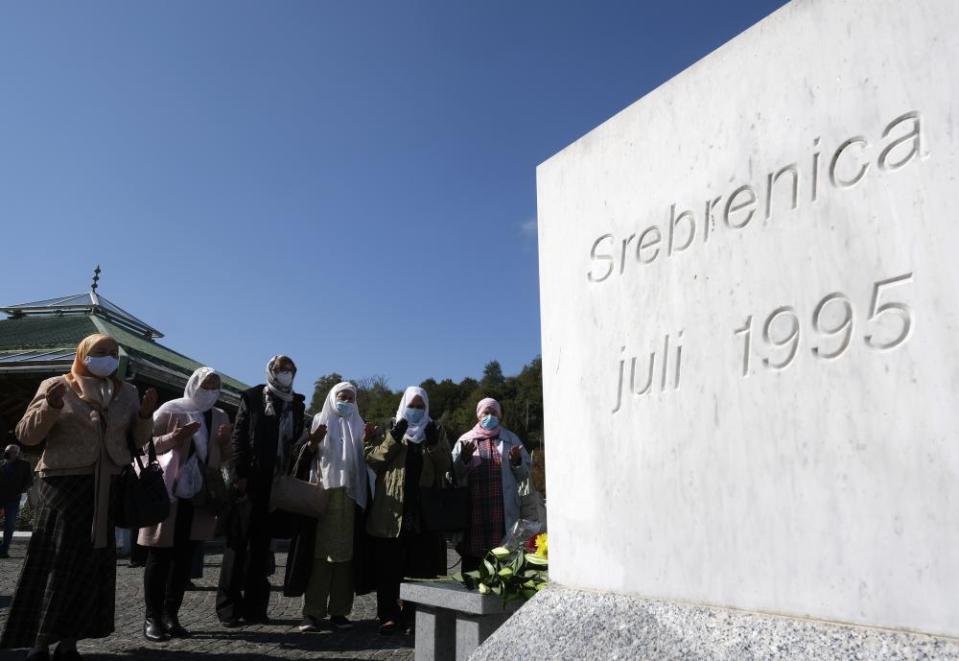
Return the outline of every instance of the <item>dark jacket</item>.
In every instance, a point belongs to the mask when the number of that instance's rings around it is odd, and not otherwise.
[[[0,462],[0,503],[6,503],[19,499],[22,493],[29,489],[33,481],[32,469],[27,461],[19,458],[13,461],[6,461]]]
[[[402,438],[393,438],[393,431],[388,431],[379,443],[370,443],[365,446],[365,456],[367,464],[376,474],[374,496],[367,521],[367,532],[374,537],[391,539],[398,537],[403,526],[407,458],[409,444]],[[420,447],[423,459],[419,487],[443,487],[445,475],[451,468],[450,447],[443,426],[432,422],[427,429],[427,437]],[[385,428],[392,430],[396,421],[391,419]]]
[[[280,412],[283,401],[273,397],[276,416],[267,416],[264,407],[263,390],[265,386],[261,384],[243,392],[235,422],[232,438],[233,464],[237,478],[248,478],[247,490],[253,503],[266,504],[269,500],[276,459],[279,430]],[[286,458],[292,462],[295,444],[303,434],[305,420],[305,397],[295,393],[292,403],[294,425],[292,443]]]

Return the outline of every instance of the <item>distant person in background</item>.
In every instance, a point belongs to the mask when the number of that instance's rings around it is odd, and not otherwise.
[[[493,548],[499,546],[507,533],[519,518],[521,506],[519,485],[529,477],[530,458],[519,438],[501,425],[502,409],[496,399],[486,398],[479,402],[476,408],[477,423],[471,430],[459,438],[452,450],[453,463],[459,484],[468,484],[471,506],[470,524],[466,531],[461,545],[462,567],[465,572],[478,568],[484,556]]]
[[[33,482],[32,470],[29,463],[20,456],[21,452],[19,445],[11,444],[6,447],[0,467],[0,507],[3,511],[4,519],[3,541],[0,547],[0,558],[7,558],[19,515],[20,502],[22,494],[30,488]]]
[[[270,594],[268,577],[271,534],[269,505],[272,483],[275,476],[286,473],[292,462],[293,446],[303,433],[305,418],[304,396],[292,390],[297,367],[289,357],[278,355],[271,359],[266,368],[267,383],[243,391],[232,435],[233,462],[236,478],[234,485],[239,495],[249,498],[250,510],[249,518],[237,527],[241,532],[228,536],[221,569],[216,605],[218,617],[225,627],[235,627],[247,623],[269,623],[267,611]]]
[[[138,543],[149,549],[144,575],[145,614],[144,635],[149,641],[162,642],[172,637],[187,637],[191,634],[179,623],[178,614],[192,567],[194,552],[201,541],[212,539],[216,526],[216,515],[208,509],[194,506],[192,499],[202,486],[203,466],[218,468],[230,457],[232,428],[227,413],[214,406],[220,396],[221,378],[212,368],[202,367],[193,372],[186,385],[183,397],[163,404],[154,415],[154,440],[171,500],[171,510],[167,519],[154,527],[140,529]]]
[[[85,338],[77,348],[70,374],[44,380],[17,427],[17,436],[24,445],[46,444],[36,468],[39,479],[39,505],[26,555],[0,643],[0,648],[33,647],[27,659],[49,660],[49,645],[58,642],[55,659],[81,659],[75,648],[77,639],[106,637],[114,631],[116,584],[116,554],[110,496],[122,468],[133,460],[128,446],[141,447],[151,438],[157,392],[149,388],[139,402],[135,386],[117,379],[119,346],[112,337],[97,334]]]
[[[364,454],[364,440],[374,433],[374,425],[364,423],[357,406],[355,386],[347,381],[334,386],[327,395],[321,411],[313,417],[308,447],[304,448],[300,457],[308,481],[324,485],[329,497],[326,512],[316,521],[312,557],[301,561],[312,561],[303,601],[303,621],[299,628],[301,632],[319,631],[328,615],[329,626],[338,630],[353,628],[348,616],[352,610],[354,598],[353,568],[355,527],[367,506],[369,489]]]
[[[424,530],[420,509],[421,487],[442,487],[451,463],[449,446],[445,432],[429,415],[429,397],[424,389],[412,386],[405,390],[395,416],[388,424],[389,431],[379,443],[366,446],[366,461],[376,474],[374,498],[367,521],[367,532],[373,537],[377,590],[377,612],[381,633],[390,635],[400,627],[407,628],[413,624],[412,603],[404,609],[400,604],[400,584],[405,576],[427,578],[446,574],[446,547],[441,535]]]

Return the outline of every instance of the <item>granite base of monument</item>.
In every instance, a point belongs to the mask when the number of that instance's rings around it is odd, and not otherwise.
[[[477,648],[519,608],[520,604],[515,602],[504,605],[500,597],[468,590],[461,584],[451,581],[413,581],[401,583],[401,599],[416,604],[415,641],[415,661],[466,661]]]
[[[615,659],[642,660],[693,659],[725,661],[778,660],[810,661],[887,660],[959,660],[959,640],[892,630],[839,624],[817,620],[787,617],[674,602],[651,600],[629,595],[575,590],[551,586],[529,601],[502,626],[470,657],[471,661],[512,661],[516,659]]]

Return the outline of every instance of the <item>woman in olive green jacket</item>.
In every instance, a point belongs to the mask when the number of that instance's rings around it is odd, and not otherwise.
[[[421,519],[420,505],[421,487],[442,487],[451,466],[450,448],[443,428],[430,418],[427,393],[421,388],[410,386],[404,393],[395,418],[389,422],[389,430],[379,443],[367,445],[365,449],[366,462],[376,475],[373,503],[368,513],[367,532],[373,539],[377,589],[377,611],[382,633],[393,633],[404,620],[407,626],[412,624],[411,609],[401,609],[399,602],[399,586],[405,576],[430,577],[446,573],[446,555],[445,544],[440,534],[426,531]]]

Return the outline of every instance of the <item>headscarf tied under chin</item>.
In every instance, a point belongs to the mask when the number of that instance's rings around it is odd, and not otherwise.
[[[401,399],[395,418],[396,421],[406,418],[406,412],[410,402],[417,396],[421,397],[425,407],[424,414],[418,423],[414,424],[407,419],[408,425],[404,438],[413,443],[422,443],[425,438],[425,429],[431,420],[429,416],[429,399],[427,393],[423,388],[415,386],[409,386],[405,391]]]
[[[293,398],[292,382],[289,386],[284,386],[279,383],[276,377],[278,370],[279,363],[284,360],[289,361],[292,367],[292,371],[295,378],[296,370],[295,363],[288,357],[282,354],[273,356],[266,366],[266,376],[267,380],[266,389],[273,393],[277,397],[286,402],[291,402]]]
[[[293,442],[294,426],[292,402],[294,398],[292,383],[288,386],[284,386],[277,381],[276,375],[279,363],[284,359],[290,362],[295,377],[296,370],[295,363],[289,358],[283,354],[272,357],[266,367],[267,383],[263,390],[264,412],[267,417],[274,417],[278,415],[271,394],[280,400],[282,404],[279,414],[279,433],[277,447],[277,461],[274,468],[275,472],[285,470],[289,446]]]
[[[158,420],[162,414],[185,414],[191,422],[200,422],[200,427],[193,437],[197,453],[203,460],[207,460],[207,450],[211,431],[206,428],[205,415],[206,410],[201,410],[194,397],[200,390],[204,381],[211,375],[219,375],[215,369],[208,367],[202,367],[195,370],[188,380],[184,390],[184,396],[167,402],[160,406],[154,414],[154,420]]]
[[[501,425],[489,430],[482,427],[479,420],[471,431],[466,435],[472,438],[487,439],[498,437],[501,430]],[[477,404],[476,411],[477,419],[481,416],[483,410],[492,405],[495,414],[498,418],[502,419],[502,410],[498,401],[492,398],[484,398]]]
[[[324,402],[321,412],[314,416],[311,427],[311,434],[321,425],[326,425],[327,429],[326,437],[321,441],[311,469],[311,481],[318,481],[327,489],[345,487],[349,496],[356,504],[365,509],[367,502],[367,472],[364,454],[363,440],[365,425],[354,400],[350,417],[341,417],[336,410],[337,395],[344,390],[353,391],[355,400],[356,387],[348,382],[341,382],[330,390]]]
[[[104,409],[111,403],[113,398],[120,390],[121,383],[115,373],[107,377],[97,377],[89,372],[86,366],[85,361],[94,347],[103,340],[109,340],[116,344],[116,340],[107,334],[94,334],[82,339],[77,348],[71,370],[64,378],[69,385],[81,399],[99,408]]]

